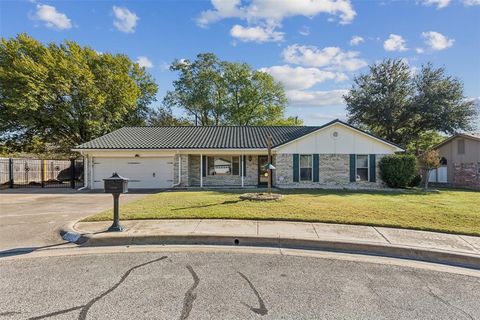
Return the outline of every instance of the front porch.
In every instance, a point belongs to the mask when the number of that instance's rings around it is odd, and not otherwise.
[[[175,156],[174,165],[174,187],[197,187],[201,188],[228,187],[244,188],[259,187],[266,187],[268,183],[268,174],[264,167],[268,162],[268,154],[219,154],[204,154],[200,153],[198,154],[179,154]],[[272,162],[275,163],[275,157],[272,155]]]

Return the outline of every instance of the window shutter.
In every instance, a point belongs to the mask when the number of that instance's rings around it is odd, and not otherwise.
[[[376,182],[376,155],[374,154],[370,154],[370,160],[369,158],[370,166],[369,164],[370,168],[369,167],[370,174],[369,181],[372,182]]]
[[[202,156],[202,166],[203,164],[202,172],[202,176],[205,177],[206,177],[208,165],[207,162],[207,156]]]
[[[319,154],[313,154],[313,182],[319,182]]]
[[[356,155],[354,154],[350,154],[350,182],[356,182]]]
[[[247,158],[246,155],[243,155],[242,164],[243,162],[243,175],[244,177],[247,176],[246,171],[247,166],[246,165]]]
[[[299,154],[293,154],[293,181],[295,182],[299,182]]]

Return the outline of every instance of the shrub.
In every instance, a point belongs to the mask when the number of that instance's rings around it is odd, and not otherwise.
[[[422,176],[420,174],[416,174],[412,179],[409,184],[409,187],[419,187],[422,181]]]
[[[380,160],[379,166],[382,180],[391,188],[404,188],[408,186],[415,176],[417,172],[416,167],[416,160],[415,156],[411,155],[387,155]]]

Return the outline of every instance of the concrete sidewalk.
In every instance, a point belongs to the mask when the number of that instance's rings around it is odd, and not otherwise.
[[[420,260],[472,267],[480,270],[480,237],[447,234],[412,230],[364,226],[318,223],[285,222],[281,221],[227,220],[151,220],[123,221],[122,223],[128,230],[124,232],[104,232],[112,222],[81,222],[69,226],[63,231],[74,231],[82,234],[86,245],[127,245],[150,244],[188,244],[265,246],[327,250],[370,254]]]

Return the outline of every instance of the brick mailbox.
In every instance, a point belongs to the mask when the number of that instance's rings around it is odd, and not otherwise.
[[[123,177],[119,175],[115,172],[110,178],[103,179],[104,181],[104,193],[112,193],[114,201],[114,220],[112,226],[106,231],[123,231],[124,227],[120,225],[119,220],[119,198],[120,194],[128,192],[128,179]]]

